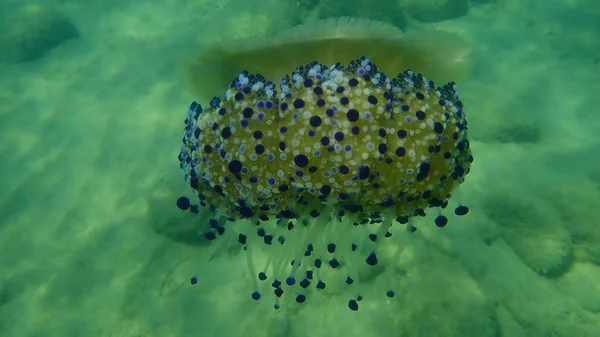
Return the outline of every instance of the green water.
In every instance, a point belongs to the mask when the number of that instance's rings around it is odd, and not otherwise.
[[[600,130],[600,6],[595,0],[472,0],[468,6],[457,0],[391,1],[361,5],[330,1],[156,0],[60,0],[44,2],[44,8],[22,10],[30,1],[2,0],[0,7],[0,189],[0,337],[126,337],[328,336],[587,337],[600,336],[600,228],[595,216],[600,199],[600,166],[597,134]],[[194,98],[182,87],[175,68],[181,53],[213,42],[271,34],[310,19],[344,15],[383,20],[407,30],[433,27],[459,35],[472,45],[473,70],[459,85],[467,113],[474,163],[457,197],[472,209],[467,216],[452,220],[441,230],[428,220],[404,241],[399,254],[388,268],[397,268],[395,282],[396,298],[365,298],[358,312],[347,310],[346,298],[334,291],[312,302],[274,310],[270,295],[253,302],[244,253],[236,246],[215,249],[203,239],[204,216],[178,211],[174,200],[190,193],[177,162],[186,108]],[[189,284],[192,276],[199,278],[196,285]],[[360,286],[370,290],[369,279]]]

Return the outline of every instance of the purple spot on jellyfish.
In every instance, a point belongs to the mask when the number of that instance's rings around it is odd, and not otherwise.
[[[270,176],[267,180],[267,183],[271,186],[273,186],[276,182],[275,178],[271,177]]]

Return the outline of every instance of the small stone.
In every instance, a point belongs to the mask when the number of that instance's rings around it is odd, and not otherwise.
[[[3,61],[17,63],[31,61],[39,59],[51,50],[71,39],[79,38],[79,31],[68,18],[59,12],[44,6],[30,5],[22,8],[13,13],[4,14],[4,19],[0,25],[0,60]]]
[[[541,191],[542,196],[551,203],[551,207],[559,213],[562,223],[568,224],[567,229],[570,234],[573,243],[574,259],[579,262],[588,262],[600,267],[600,226],[598,226],[597,217],[593,210],[597,208],[597,203],[600,198],[600,193],[594,183],[581,179],[547,186],[545,190]]]
[[[550,203],[543,199],[530,196],[524,196],[498,191],[490,193],[488,198],[484,202],[484,213],[502,227],[502,237],[524,263],[539,274],[548,277],[557,277],[566,272],[572,262],[573,254],[570,234],[564,226],[559,214],[554,209]]]
[[[575,263],[569,272],[559,279],[558,283],[562,292],[573,298],[586,310],[596,313],[600,312],[600,283],[596,282],[600,279],[600,269],[595,265],[588,263]]]

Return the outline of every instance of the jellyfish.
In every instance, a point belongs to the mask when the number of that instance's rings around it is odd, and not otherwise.
[[[244,40],[215,46],[183,58],[181,69],[185,83],[196,97],[208,100],[208,104],[191,103],[187,110],[182,147],[178,157],[186,182],[194,193],[194,198],[180,197],[176,203],[180,209],[197,213],[200,206],[212,211],[204,234],[208,241],[233,240],[243,247],[252,286],[249,296],[258,302],[270,294],[277,309],[284,303],[304,306],[314,297],[331,290],[347,294],[344,300],[350,310],[358,310],[365,285],[360,285],[360,268],[373,268],[386,263],[378,252],[390,242],[393,227],[412,234],[416,229],[412,219],[432,213],[432,225],[443,228],[448,224],[449,200],[470,171],[472,160],[465,111],[453,78],[462,79],[469,69],[468,52],[463,41],[448,33],[433,31],[402,33],[399,29],[381,22],[352,18],[336,18],[304,24],[267,39]],[[394,283],[391,279],[379,293],[390,298],[395,297]],[[451,215],[464,216],[470,209],[460,203]],[[266,257],[260,264],[254,261],[258,251]]]

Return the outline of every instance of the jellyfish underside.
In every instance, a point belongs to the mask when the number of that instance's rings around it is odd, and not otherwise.
[[[313,22],[296,27],[270,38],[259,38],[240,40],[209,46],[198,52],[189,52],[181,59],[180,66],[181,77],[188,90],[196,97],[207,99],[221,95],[223,90],[240,71],[245,70],[251,73],[260,74],[272,81],[277,81],[299,65],[306,64],[317,60],[323,64],[347,64],[358,57],[366,56],[376,64],[384,73],[396,74],[407,69],[427,74],[428,78],[438,82],[460,81],[467,75],[471,67],[469,55],[470,49],[465,41],[452,33],[435,30],[416,30],[405,33],[393,26],[382,22],[352,18],[337,18]]]

